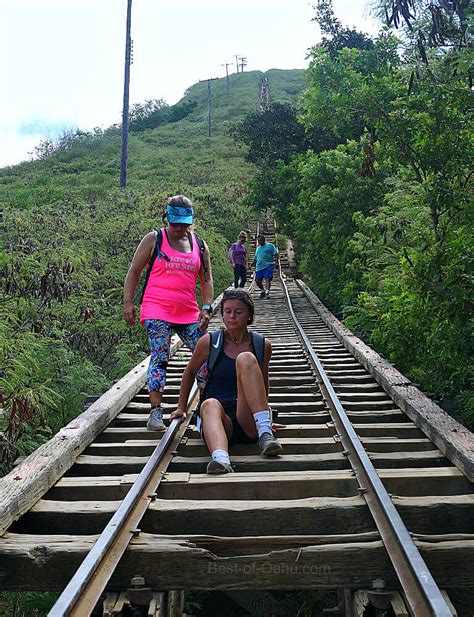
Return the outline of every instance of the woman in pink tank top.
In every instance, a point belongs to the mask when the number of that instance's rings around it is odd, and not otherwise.
[[[209,249],[204,242],[202,252],[196,236],[188,231],[193,219],[192,202],[186,197],[179,195],[169,198],[167,206],[168,227],[155,232],[151,232],[142,239],[135,253],[124,284],[124,319],[130,326],[136,322],[136,314],[133,298],[142,270],[148,265],[147,281],[140,309],[140,321],[146,328],[150,344],[151,356],[147,379],[151,408],[147,428],[151,430],[164,430],[163,411],[161,404],[166,381],[166,369],[169,357],[172,332],[176,332],[192,351],[206,330],[210,319],[213,296],[213,284]],[[199,311],[196,299],[196,287],[198,276],[201,282],[202,306]],[[204,380],[206,368],[202,367],[197,382]]]

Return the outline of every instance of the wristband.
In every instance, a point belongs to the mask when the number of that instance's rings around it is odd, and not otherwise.
[[[201,310],[207,310],[211,315],[212,313],[212,309],[210,305],[206,304],[207,305],[203,305]]]

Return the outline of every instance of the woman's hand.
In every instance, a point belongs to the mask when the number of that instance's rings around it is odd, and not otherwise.
[[[182,422],[186,417],[186,411],[178,408],[178,409],[171,413],[169,419],[170,422],[175,419],[179,419]]]
[[[130,325],[134,325],[136,321],[136,311],[134,306],[132,303],[128,304],[128,303],[124,305],[124,307],[123,316],[125,321]]]
[[[208,310],[205,309],[200,311],[199,320],[199,330],[202,331],[206,331],[208,327],[211,315],[210,314]]]

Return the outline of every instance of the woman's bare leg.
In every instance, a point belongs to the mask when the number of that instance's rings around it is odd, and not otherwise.
[[[200,411],[204,437],[207,446],[210,453],[216,450],[224,450],[228,452],[228,441],[232,434],[233,427],[231,419],[226,415],[222,406],[218,400],[211,398],[203,402]]]
[[[237,357],[236,365],[238,389],[237,418],[239,424],[247,435],[252,438],[258,437],[262,455],[267,456],[275,456],[284,452],[278,440],[273,435],[267,395],[262,373],[256,358],[251,352],[243,352]]]
[[[253,438],[257,438],[257,430],[253,414],[264,410],[268,410],[268,401],[262,373],[256,357],[250,352],[242,352],[237,358],[236,365],[238,393],[237,406],[237,418],[240,425],[247,435]]]

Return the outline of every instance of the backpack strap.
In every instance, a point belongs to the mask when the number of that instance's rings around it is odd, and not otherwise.
[[[207,276],[208,270],[204,256],[205,250],[205,246],[204,242],[202,238],[196,234],[194,234],[194,237],[198,246],[200,254],[201,266],[203,268],[204,276],[204,281],[207,282],[208,278]],[[188,231],[188,237],[192,248],[192,239],[193,235]]]
[[[210,377],[214,368],[218,358],[223,348],[224,338],[224,333],[223,329],[219,329],[210,333],[210,340],[209,355],[207,363],[208,367],[208,376]]]
[[[170,258],[161,251],[162,241],[162,229],[157,230],[153,230],[155,238],[155,243],[153,252],[150,258],[146,272],[143,286],[140,299],[140,304],[142,303],[153,265],[157,257],[163,257],[166,261],[170,261]]]
[[[254,331],[250,331],[254,352],[257,359],[260,367],[263,372],[264,362],[265,342],[265,338],[261,333]]]

